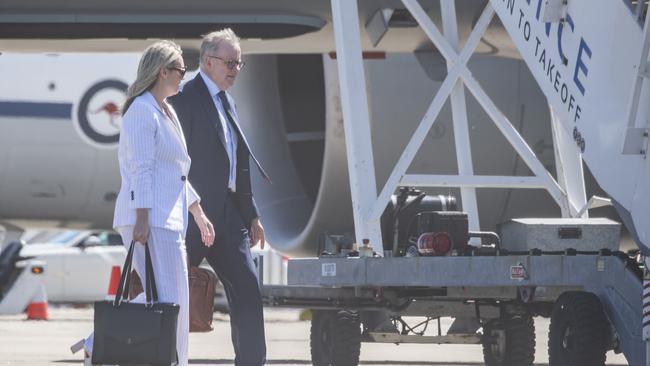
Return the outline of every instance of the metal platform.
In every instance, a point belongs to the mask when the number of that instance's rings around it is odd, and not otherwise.
[[[310,302],[317,308],[381,308],[400,311],[398,304],[402,301],[404,314],[470,314],[473,305],[467,301],[497,300],[518,300],[532,305],[543,302],[554,302],[563,291],[582,290],[596,293],[603,304],[608,316],[616,328],[622,349],[632,364],[640,364],[645,355],[641,334],[641,323],[641,304],[642,282],[637,269],[627,260],[615,255],[523,255],[436,257],[315,258],[290,260],[288,264],[288,285],[264,289],[267,302],[279,306],[309,306]],[[408,303],[404,299],[418,299]],[[491,310],[487,307],[481,312]]]
[[[562,255],[550,255],[532,256],[522,255],[517,256],[434,257],[354,258],[329,258],[293,259],[288,262],[288,284],[302,286],[359,287],[488,287],[554,286],[583,288],[584,284],[599,279],[603,282],[618,275],[616,271],[623,272],[622,260],[613,256],[583,255],[570,256]]]

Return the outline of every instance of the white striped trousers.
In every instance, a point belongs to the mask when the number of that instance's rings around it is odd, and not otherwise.
[[[158,294],[159,302],[177,303],[180,307],[178,318],[177,340],[178,366],[188,366],[189,307],[189,296],[187,258],[184,236],[182,232],[172,231],[156,227],[151,227],[148,245],[150,250]],[[136,244],[133,260],[133,265],[142,281],[143,289],[146,281],[145,272],[145,251],[143,245]],[[124,245],[128,248],[131,242],[133,233],[133,226],[125,226],[116,229],[121,235]],[[142,293],[131,302],[144,303],[146,294]],[[92,350],[92,334],[86,341],[86,350]]]

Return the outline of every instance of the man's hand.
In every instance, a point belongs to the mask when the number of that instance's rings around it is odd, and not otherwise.
[[[189,211],[191,212],[200,231],[202,240],[205,246],[210,247],[214,244],[215,234],[214,228],[212,224],[203,211],[201,206],[200,206],[199,202],[195,202],[190,206]]]
[[[250,235],[251,241],[251,248],[255,246],[260,241],[260,248],[264,250],[265,242],[265,232],[259,218],[254,218],[251,223]]]

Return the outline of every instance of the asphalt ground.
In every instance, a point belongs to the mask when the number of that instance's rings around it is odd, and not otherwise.
[[[48,365],[82,365],[82,352],[72,355],[68,347],[92,331],[93,310],[88,306],[80,308],[49,305],[49,321],[27,321],[25,314],[5,316],[0,316],[0,366],[7,365],[33,366]],[[482,348],[475,345],[414,345],[374,344],[362,343],[360,365],[411,365],[464,366],[483,365]],[[311,365],[309,342],[310,321],[300,321],[300,311],[291,309],[265,309],[268,357],[267,365]],[[233,365],[234,355],[230,341],[229,317],[225,314],[215,313],[214,320],[215,330],[209,333],[191,333],[190,338],[190,365]],[[548,361],[547,350],[548,329],[549,319],[538,318],[535,322],[537,343],[535,361],[535,365],[546,365]],[[628,365],[623,355],[609,352],[606,365]],[[443,330],[450,325],[450,319],[443,319],[442,324]],[[435,325],[431,331],[437,332]]]

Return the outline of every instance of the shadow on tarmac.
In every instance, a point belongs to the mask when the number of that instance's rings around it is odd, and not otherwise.
[[[360,361],[358,365],[403,365],[408,366],[412,365],[427,366],[427,365],[434,366],[484,366],[484,363],[478,362],[452,362],[434,361],[430,362],[422,361],[406,361],[388,360],[386,361]],[[234,359],[190,359],[188,364],[213,365],[234,365]],[[311,365],[311,360],[283,359],[273,359],[271,360],[266,360],[266,364],[271,365]],[[66,360],[61,360],[51,361],[54,363],[82,363],[83,361],[76,359],[68,359]],[[549,366],[545,363],[536,363],[532,366]]]

